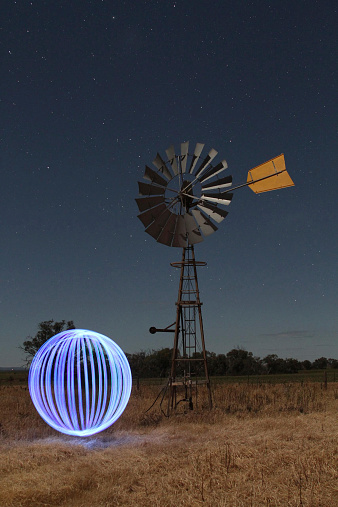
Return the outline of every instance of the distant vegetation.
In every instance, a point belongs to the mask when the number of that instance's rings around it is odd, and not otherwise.
[[[291,358],[281,359],[275,353],[262,358],[254,356],[252,352],[239,348],[234,348],[226,354],[217,354],[213,352],[207,352],[209,376],[235,376],[285,374],[294,374],[300,371],[338,369],[338,359],[321,357],[312,362],[308,360],[301,361]],[[158,350],[142,351],[132,354],[126,353],[134,378],[169,378],[172,355],[172,348],[163,348]],[[49,320],[38,323],[38,332],[34,337],[28,336],[20,348],[25,354],[25,360],[28,367],[39,348],[50,338],[63,331],[75,328],[73,321],[59,321]],[[202,353],[196,353],[195,358],[202,357]]]
[[[64,320],[57,322],[53,320],[49,320],[38,323],[38,332],[34,337],[28,336],[22,346],[18,347],[25,352],[25,362],[28,367],[36,353],[43,344],[49,339],[55,335],[65,330],[75,329],[74,322],[72,321],[66,321]]]
[[[297,373],[301,370],[307,371],[312,370],[338,369],[338,360],[330,358],[321,357],[312,362],[308,360],[301,361],[291,358],[283,359],[274,354],[269,355],[263,358],[255,357],[252,353],[242,349],[237,348],[231,350],[226,354],[216,354],[213,352],[207,352],[208,370],[210,376],[231,376],[285,374],[293,374]],[[134,377],[145,378],[157,377],[161,378],[165,378],[169,376],[172,356],[172,349],[168,348],[164,348],[159,350],[143,351],[133,354],[126,354]],[[201,353],[197,353],[195,357],[201,357]]]

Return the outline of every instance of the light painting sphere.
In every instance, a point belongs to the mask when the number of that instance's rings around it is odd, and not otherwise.
[[[91,331],[79,329],[63,331],[50,339],[37,351],[30,368],[28,383],[31,398],[37,410],[43,419],[53,428],[65,434],[84,437],[92,435],[104,430],[114,423],[123,412],[129,400],[132,384],[132,377],[128,361],[124,353],[116,343],[104,335]]]

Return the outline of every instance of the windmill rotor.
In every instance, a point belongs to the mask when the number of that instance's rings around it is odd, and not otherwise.
[[[136,200],[140,213],[138,217],[145,227],[145,231],[159,242],[172,247],[184,247],[198,243],[218,229],[216,223],[220,223],[228,214],[224,207],[228,206],[232,199],[232,194],[224,190],[232,186],[232,177],[224,174],[228,167],[225,159],[213,165],[214,160],[219,153],[213,148],[203,157],[204,144],[196,143],[194,151],[189,154],[189,142],[183,142],[180,147],[180,154],[176,154],[173,144],[165,152],[167,156],[163,158],[158,152],[152,163],[156,170],[146,166],[143,179],[147,182],[139,182],[139,196]]]
[[[233,197],[233,191],[246,186],[256,193],[260,193],[293,186],[294,184],[285,167],[284,155],[282,154],[248,171],[247,182],[232,188],[232,176],[224,174],[228,167],[226,160],[217,161],[218,152],[213,148],[204,157],[203,152],[205,145],[201,143],[196,143],[193,152],[189,153],[189,142],[183,142],[180,147],[180,154],[176,153],[173,144],[166,150],[164,159],[158,152],[152,163],[156,170],[146,166],[143,178],[146,182],[138,182],[140,197],[136,199],[140,213],[138,217],[145,227],[145,231],[159,242],[172,247],[184,247],[201,242],[208,236],[218,229],[217,225],[226,218],[228,212],[226,208],[230,205]]]

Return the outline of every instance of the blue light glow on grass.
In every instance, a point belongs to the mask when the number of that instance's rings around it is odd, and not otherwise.
[[[37,410],[43,419],[53,428],[65,434],[86,437],[104,430],[114,423],[123,412],[129,400],[132,384],[132,377],[128,361],[124,353],[116,343],[104,335],[91,331],[78,329],[61,332],[50,339],[39,349],[32,362],[29,373],[29,389],[31,398]]]

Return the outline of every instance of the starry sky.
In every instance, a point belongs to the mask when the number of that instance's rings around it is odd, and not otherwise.
[[[282,153],[296,187],[257,195],[246,187],[235,192],[228,216],[217,232],[195,247],[196,258],[209,264],[198,272],[207,349],[222,354],[239,345],[263,358],[267,354],[313,360],[321,356],[338,358],[337,233],[337,86],[336,5],[312,0],[284,1],[144,0],[58,0],[10,0],[1,3],[1,120],[0,367],[23,365],[23,354],[18,348],[28,335],[35,336],[38,323],[45,320],[74,320],[76,327],[94,330],[113,338],[127,353],[172,346],[172,334],[148,334],[149,326],[165,327],[175,321],[179,273],[169,263],[181,259],[181,250],[156,243],[137,218],[138,180],[142,180],[145,164],[150,165],[157,152],[187,140],[215,148],[227,161],[234,185],[246,181],[247,170]]]

